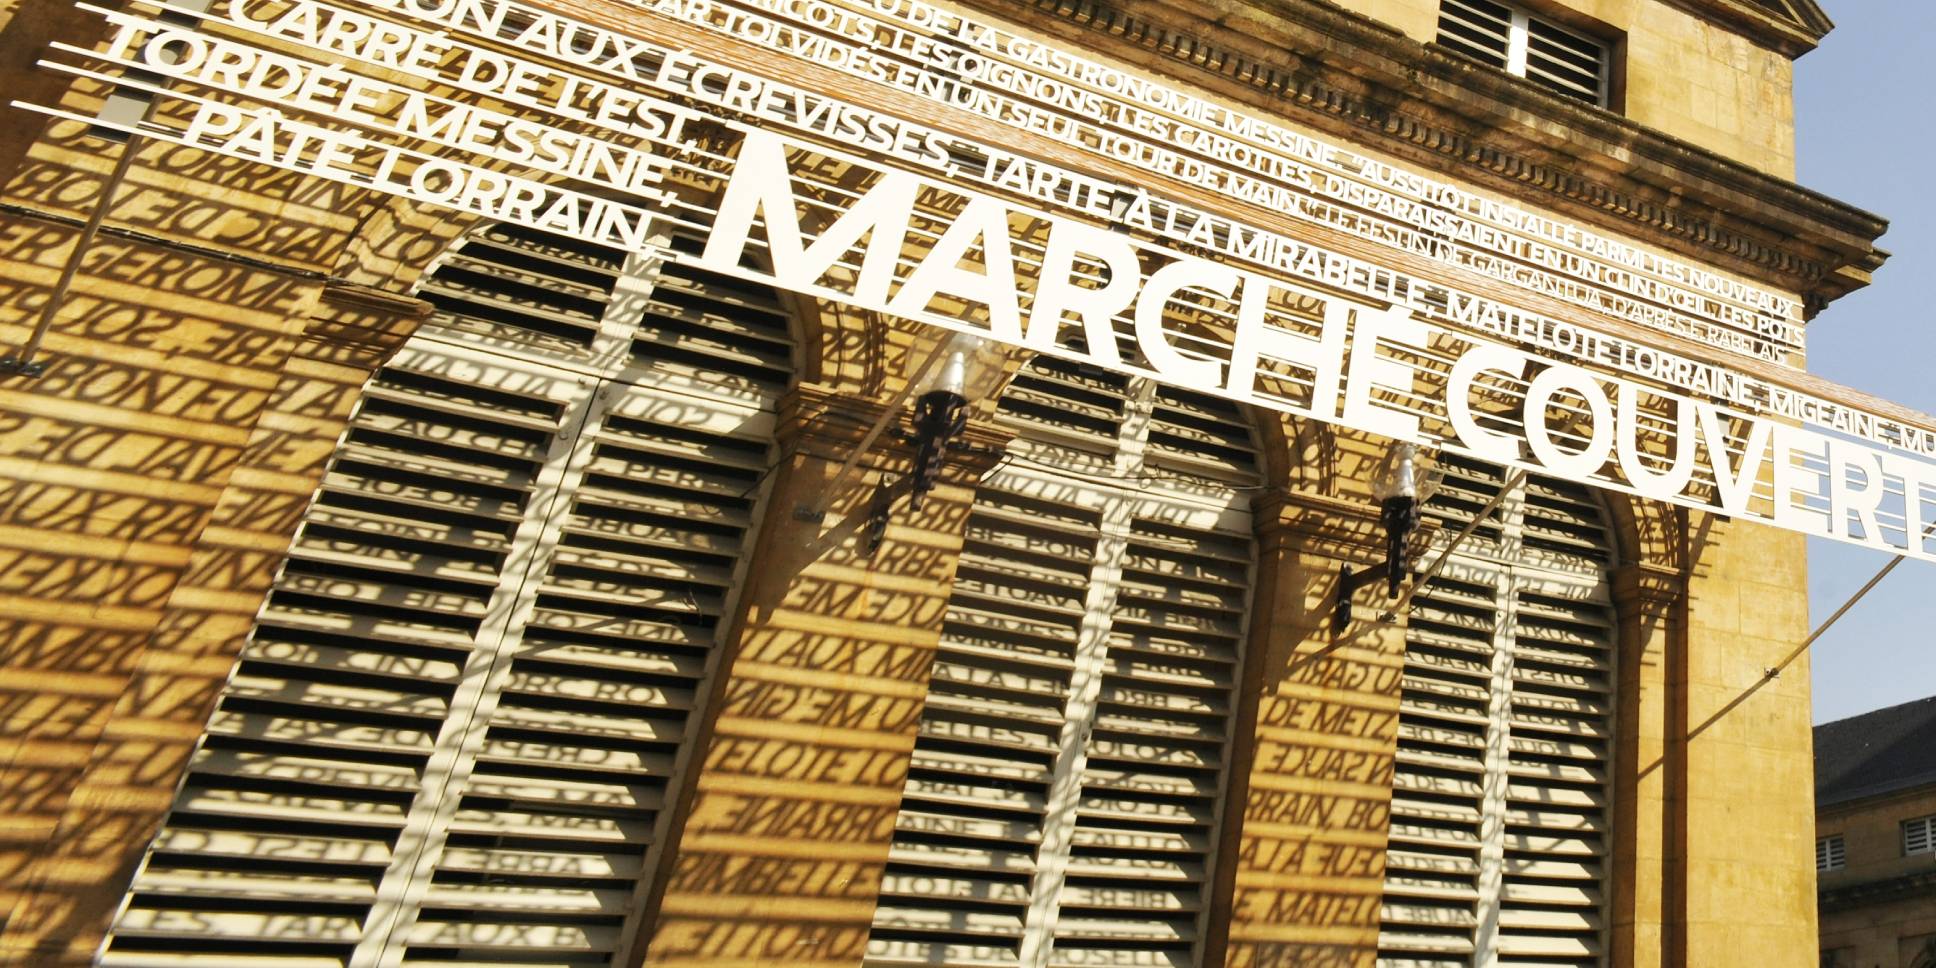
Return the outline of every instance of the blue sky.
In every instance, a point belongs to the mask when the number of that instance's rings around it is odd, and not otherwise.
[[[1891,228],[1879,244],[1893,255],[1869,287],[1834,303],[1814,320],[1807,333],[1811,369],[1821,376],[1936,414],[1936,307],[1930,298],[1936,279],[1936,145],[1928,99],[1932,37],[1936,37],[1936,4],[1921,0],[1820,0],[1836,26],[1819,49],[1798,60],[1795,79],[1800,183],[1890,219]],[[1901,565],[1813,647],[1814,715],[1818,724],[1936,693],[1936,564],[1912,560]],[[1881,553],[1811,538],[1809,591],[1813,621],[1821,622],[1889,560]]]

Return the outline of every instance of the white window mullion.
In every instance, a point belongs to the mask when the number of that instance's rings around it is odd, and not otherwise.
[[[1585,34],[1511,5],[1484,0],[1441,0],[1436,38],[1438,43],[1452,51],[1537,84],[1553,92],[1603,107],[1610,103],[1613,47],[1607,40]]]
[[[1030,365],[1001,399],[1001,418],[1021,427],[1007,465],[983,483],[976,500],[868,945],[869,968],[910,968],[939,964],[1048,968],[1099,964],[1188,965],[1196,962],[1228,726],[1227,719],[1252,557],[1244,493],[1221,485],[1253,483],[1250,431],[1233,407],[1195,404],[1153,384],[1041,358]],[[980,727],[1006,720],[1000,737]]]
[[[1817,839],[1816,852],[1817,871],[1841,871],[1846,865],[1846,850],[1844,837],[1840,834]]]
[[[1510,722],[1514,656],[1511,646],[1513,611],[1512,576],[1508,573],[1499,576],[1495,643],[1489,685],[1484,772],[1480,812],[1474,968],[1488,968],[1496,963],[1504,878],[1505,826],[1508,807]]]
[[[1063,726],[1044,813],[1043,831],[1019,955],[1020,968],[1043,968],[1053,946],[1055,923],[1076,828],[1076,812],[1082,796],[1088,743],[1094,729],[1110,635],[1136,503],[1134,494],[1121,490],[1113,494],[1103,512],[1100,539],[1090,575]],[[1132,380],[1112,470],[1113,477],[1127,478],[1141,473],[1155,394],[1154,381]]]
[[[717,657],[769,469],[775,404],[793,366],[785,313],[765,292],[659,265],[586,242],[486,225],[444,258],[419,290],[439,311],[366,386],[161,833],[117,921],[102,963],[130,968],[161,963],[388,966],[434,962],[624,964],[689,745],[686,741]]]
[[[1504,497],[1496,524],[1483,526],[1415,605],[1408,634],[1407,718],[1401,722],[1391,846],[1395,875],[1388,874],[1380,968],[1491,968],[1502,963],[1583,966],[1603,964],[1608,809],[1603,791],[1610,734],[1611,629],[1605,576],[1606,532],[1590,492],[1543,480],[1530,480]],[[1457,813],[1432,814],[1448,806],[1451,789],[1427,790],[1422,801],[1412,800],[1419,778],[1465,771],[1473,778],[1472,891],[1469,952],[1454,946],[1458,894],[1413,872],[1412,844],[1458,843]],[[1457,460],[1450,462],[1447,487],[1431,504],[1448,525],[1462,522],[1497,491],[1502,476]],[[1447,688],[1461,679],[1469,703],[1463,733]],[[1468,611],[1462,622],[1452,606],[1462,595]]]
[[[513,540],[512,551],[489,616],[482,625],[470,663],[466,664],[461,685],[451,701],[452,716],[446,721],[426,770],[421,794],[417,797],[397,844],[396,859],[381,881],[364,938],[350,962],[350,968],[390,968],[401,963],[405,947],[395,940],[409,933],[458,804],[457,793],[469,775],[483,726],[489,719],[504,677],[508,674],[510,647],[517,637],[509,630],[518,615],[525,613],[532,572],[545,560],[557,534],[550,520],[570,477],[569,465],[580,459],[573,446],[596,398],[583,383],[584,393],[573,400],[565,426],[572,429],[560,434],[536,481],[534,502],[546,510],[528,516]]]
[[[1506,71],[1522,78],[1527,74],[1529,38],[1530,32],[1528,14],[1522,10],[1513,10],[1510,28]]]
[[[1491,968],[1497,964],[1505,868],[1506,823],[1509,807],[1511,722],[1514,675],[1514,626],[1517,578],[1509,568],[1496,573],[1493,651],[1488,688],[1483,777],[1480,809],[1478,866],[1473,968]],[[1508,495],[1497,511],[1501,525],[1498,545],[1506,561],[1516,560],[1524,544],[1523,490]],[[1523,17],[1515,21],[1516,44],[1523,48]]]

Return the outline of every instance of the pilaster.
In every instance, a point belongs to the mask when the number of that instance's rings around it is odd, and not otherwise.
[[[863,533],[877,477],[904,478],[911,448],[884,434],[847,480],[834,484],[840,467],[882,408],[817,387],[801,386],[783,403],[779,462],[738,612],[733,654],[725,656],[684,822],[677,823],[645,962],[654,966],[859,965],[865,946],[976,484],[1005,438],[974,422],[919,513],[898,498],[880,549],[868,558]],[[824,524],[795,512],[823,502],[829,510]]]
[[[1243,708],[1236,729],[1244,752],[1235,762],[1225,856],[1231,859],[1227,965],[1236,968],[1260,966],[1370,966],[1375,956],[1379,929],[1404,652],[1402,627],[1381,621],[1377,602],[1354,607],[1354,622],[1342,637],[1333,638],[1329,623],[1341,564],[1368,565],[1381,544],[1375,505],[1305,492],[1277,490],[1259,500],[1260,553]]]
[[[159,276],[146,299],[102,295],[86,277],[71,297],[80,320],[50,336],[51,366],[39,380],[9,380],[0,391],[19,423],[0,456],[10,470],[0,500],[0,579],[19,605],[0,629],[6,759],[0,772],[0,877],[9,887],[0,964],[89,964],[149,841],[165,815],[215,702],[364,383],[430,308],[416,300],[350,284],[329,285],[168,253],[129,252],[115,242],[97,242],[104,258],[179,258],[188,277],[238,277],[236,285],[262,295],[230,304],[219,326],[243,328],[261,338],[234,343],[213,337],[195,316],[175,316],[172,326],[93,332],[88,322],[142,317],[131,305],[170,303],[162,290],[184,277]],[[45,223],[13,223],[0,233],[46,231]],[[23,286],[10,314],[45,291]]]
[[[1688,547],[1692,569],[1685,597],[1688,619],[1684,656],[1674,670],[1680,677],[1669,741],[1684,747],[1685,789],[1679,808],[1681,864],[1669,863],[1670,883],[1680,884],[1679,949],[1670,945],[1668,960],[1677,965],[1749,964],[1771,968],[1803,968],[1816,962],[1817,916],[1812,851],[1814,834],[1812,741],[1808,663],[1805,654],[1775,677],[1768,674],[1808,633],[1805,545],[1802,535],[1748,522],[1726,522],[1694,513]]]
[[[1608,868],[1612,883],[1610,939],[1612,963],[1623,968],[1655,968],[1674,963],[1664,951],[1669,907],[1679,889],[1668,867],[1680,858],[1678,838],[1669,838],[1674,821],[1669,808],[1678,809],[1684,772],[1678,752],[1668,746],[1670,707],[1668,658],[1684,641],[1686,577],[1680,568],[1650,560],[1621,566],[1612,574],[1614,603],[1620,626],[1616,656],[1612,839]],[[1665,555],[1670,561],[1679,557],[1671,547]]]

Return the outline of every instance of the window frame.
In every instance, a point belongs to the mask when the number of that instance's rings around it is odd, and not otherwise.
[[[1902,856],[1909,857],[1926,854],[1936,854],[1936,814],[1901,821],[1902,841]]]
[[[1845,837],[1841,834],[1833,834],[1816,838],[1816,869],[1818,873],[1835,872],[1845,870],[1847,865]]]
[[[1616,32],[1603,26],[1598,30],[1588,29],[1536,9],[1503,0],[1441,0],[1434,28],[1434,45],[1527,81],[1551,94],[1610,110],[1620,110],[1617,103],[1622,47]],[[1528,71],[1536,24],[1539,29],[1598,48],[1597,93],[1590,99],[1538,79]],[[1459,22],[1476,29],[1480,27],[1473,19],[1484,17],[1505,28],[1503,61],[1475,52],[1479,46],[1455,34],[1448,40],[1446,26],[1448,12],[1460,13]],[[1506,13],[1505,22],[1500,24],[1475,7],[1475,2],[1499,8]]]
[[[1016,786],[1040,783],[1042,804],[1030,818],[1017,809],[1004,822],[1034,826],[1035,839],[1024,842],[1036,865],[1025,873],[1020,902],[938,893],[943,905],[924,905],[905,893],[882,891],[869,932],[867,960],[904,958],[918,946],[1005,945],[1012,936],[1016,964],[1043,964],[1057,952],[1091,952],[1115,942],[1083,933],[1083,923],[1119,913],[1135,925],[1183,924],[1185,916],[1165,917],[1162,911],[1187,912],[1189,936],[1125,935],[1120,939],[1195,966],[1206,963],[1226,940],[1214,937],[1214,899],[1237,856],[1224,848],[1235,816],[1228,807],[1238,775],[1238,721],[1250,635],[1261,618],[1257,596],[1261,548],[1249,495],[1262,479],[1264,456],[1250,412],[1232,403],[1223,429],[1241,428],[1240,457],[1226,467],[1211,444],[1179,447],[1176,431],[1194,426],[1191,398],[1202,395],[1129,376],[1114,390],[1089,384],[1089,374],[1114,379],[1104,372],[1043,356],[1025,366],[1003,394],[997,422],[1017,435],[1010,448],[1016,462],[992,473],[978,486],[948,608],[990,609],[986,586],[959,602],[969,573],[995,574],[1002,563],[1001,543],[973,536],[984,513],[1018,532],[1067,534],[1086,549],[1072,558],[1070,574],[1081,578],[1059,589],[1084,604],[1073,633],[1065,693],[1044,700],[1062,712],[1053,757],[1045,762],[1042,780],[1018,778]],[[1097,739],[1122,730],[1103,695],[1111,681],[1135,684],[1137,674],[1111,664],[1137,661],[1138,649],[1115,640],[1144,622],[1118,614],[1142,597],[1133,559],[1164,544],[1145,527],[1163,528],[1168,514],[1187,511],[1223,520],[1202,530],[1201,544],[1170,551],[1211,560],[1218,544],[1246,549],[1221,560],[1244,573],[1235,632],[1175,633],[1207,642],[1227,638],[1231,648],[1227,686],[1173,685],[1179,695],[1221,691],[1229,703],[1220,714],[1177,712],[1184,719],[1223,718],[1216,793],[1204,801],[1203,823],[1163,821],[1153,827],[1082,821],[1077,806],[1097,792],[1089,773],[1137,758],[1102,753]],[[1202,858],[1195,878],[1136,880],[1155,892],[1197,893],[1196,913],[1185,907],[1115,912],[1075,888],[1084,881],[1130,881],[1106,872],[1082,871],[1085,832],[1162,833],[1165,826],[1203,831],[1202,846],[1173,855]],[[944,627],[900,813],[954,813],[925,791],[916,798],[916,780],[952,769],[938,760],[962,749],[952,736],[925,733],[931,721],[961,720],[963,713],[936,703],[945,666],[977,658]],[[927,876],[995,882],[1017,869],[947,865],[921,858],[936,831],[902,826],[898,815],[884,879]],[[1069,412],[1040,417],[1049,385],[1076,389],[1070,401],[1116,396],[1121,409],[1088,422]],[[1016,499],[1062,510],[1027,524],[1012,524]],[[965,920],[941,927],[922,924],[919,917],[937,912]],[[1042,485],[1088,492],[1059,497],[1031,490]],[[1182,652],[1182,660],[1206,671],[1215,660]],[[991,904],[1017,909],[1015,934],[1007,934],[1006,913]],[[1019,597],[1010,616],[1027,620],[1032,606]],[[1175,764],[1145,760],[1154,773],[1177,771]],[[978,917],[989,932],[965,930]],[[1032,661],[1019,650],[1005,662]],[[1180,737],[1182,746],[1210,746]],[[1187,805],[1192,793],[1170,797]],[[1008,849],[989,837],[990,850]],[[1161,713],[1144,711],[1155,724]]]
[[[1512,944],[1528,936],[1527,928],[1507,923],[1500,913],[1537,906],[1543,902],[1514,896],[1514,889],[1538,877],[1505,872],[1505,854],[1538,855],[1540,849],[1510,846],[1515,829],[1537,835],[1566,830],[1566,826],[1513,822],[1513,795],[1503,789],[1496,799],[1484,792],[1513,774],[1513,736],[1538,736],[1544,731],[1517,721],[1515,701],[1540,694],[1543,687],[1518,673],[1522,660],[1530,665],[1551,663],[1534,634],[1521,635],[1519,620],[1543,611],[1553,583],[1603,589],[1607,597],[1582,596],[1573,617],[1546,615],[1560,623],[1587,624],[1595,614],[1604,620],[1605,711],[1599,714],[1605,740],[1597,824],[1573,829],[1598,839],[1607,850],[1597,872],[1580,880],[1606,890],[1601,900],[1563,905],[1601,919],[1601,926],[1562,930],[1567,938],[1591,939],[1597,951],[1565,957],[1606,958],[1611,949],[1611,856],[1622,835],[1617,819],[1616,782],[1621,762],[1619,702],[1621,609],[1612,594],[1614,562],[1620,560],[1619,539],[1603,494],[1584,485],[1570,498],[1556,494],[1553,480],[1533,475],[1511,487],[1507,469],[1475,459],[1463,458],[1441,463],[1447,482],[1424,510],[1454,529],[1502,487],[1507,490],[1489,524],[1473,532],[1474,540],[1452,553],[1448,570],[1422,588],[1406,620],[1406,675],[1437,678],[1436,670],[1411,658],[1418,647],[1442,653],[1447,618],[1423,618],[1422,611],[1437,608],[1456,615],[1462,606],[1492,615],[1469,628],[1474,643],[1483,637],[1490,655],[1474,657],[1489,668],[1473,673],[1494,677],[1486,689],[1483,727],[1480,761],[1477,823],[1471,899],[1444,897],[1393,884],[1394,854],[1405,846],[1388,843],[1384,903],[1388,909],[1408,907],[1460,909],[1447,921],[1382,917],[1375,965],[1443,964],[1468,957],[1488,965]],[[1401,705],[1399,749],[1394,771],[1392,825],[1432,826],[1432,816],[1399,806],[1404,773],[1433,773],[1433,763],[1406,762],[1407,748],[1427,752],[1437,741],[1407,738],[1407,727],[1445,718],[1438,710],[1415,708],[1409,695]],[[1588,549],[1568,552],[1547,543],[1551,522],[1570,513],[1589,517],[1598,537]],[[1408,868],[1448,879],[1465,876],[1466,870]],[[1460,597],[1456,590],[1437,586],[1460,584],[1490,597]],[[1460,849],[1456,837],[1445,845],[1427,844],[1425,851]],[[1488,861],[1498,869],[1488,882]],[[1457,915],[1470,912],[1469,927]]]

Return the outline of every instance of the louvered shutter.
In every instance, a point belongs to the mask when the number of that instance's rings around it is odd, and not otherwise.
[[[1228,404],[1045,358],[1025,369],[1001,400],[1002,419],[1019,434],[1008,461],[982,485],[974,504],[869,947],[869,965],[1189,965],[1197,958],[1228,743],[1227,728],[1243,631],[1252,556],[1247,488],[1256,482],[1249,428]]]
[[[1903,850],[1905,856],[1924,853],[1936,853],[1936,815],[1907,821],[1903,825]]]
[[[1816,863],[1818,872],[1838,871],[1846,867],[1846,850],[1845,841],[1842,835],[1833,835],[1816,840]]]
[[[791,368],[786,319],[771,294],[567,240],[487,227],[435,267],[421,291],[440,311],[370,384],[304,522],[166,824],[135,881],[107,948],[106,964],[382,965],[520,963],[609,966],[624,952],[683,760],[696,700],[704,691],[764,476],[775,403]]]
[[[1594,104],[1604,104],[1606,100],[1606,80],[1609,74],[1607,47],[1601,43],[1536,18],[1527,18],[1525,77],[1558,93]]]
[[[1442,0],[1438,23],[1437,42],[1463,54],[1500,69],[1507,69],[1510,61],[1513,9],[1484,0]]]
[[[1609,538],[1596,499],[1582,487],[1536,477],[1519,487],[1414,599],[1409,618],[1379,964],[1387,966],[1590,965],[1602,963],[1607,846],[1613,626],[1607,573]],[[1442,541],[1471,521],[1506,482],[1498,469],[1447,456],[1445,488],[1428,503],[1428,513],[1443,520]]]
[[[1599,105],[1607,104],[1611,61],[1608,45],[1515,7],[1486,0],[1442,0],[1435,39],[1440,45],[1491,66],[1525,78],[1562,95]]]

